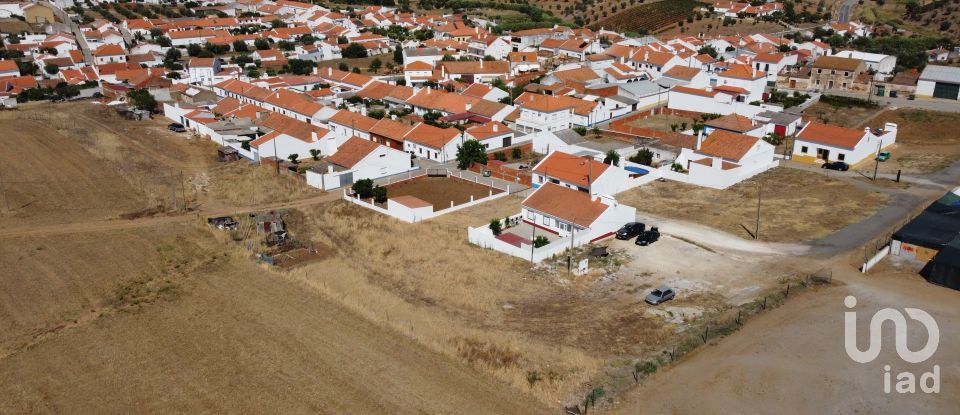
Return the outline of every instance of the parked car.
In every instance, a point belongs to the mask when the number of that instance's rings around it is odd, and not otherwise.
[[[883,162],[889,160],[891,156],[891,152],[880,152],[876,159],[881,162]]]
[[[662,286],[647,294],[644,300],[647,303],[653,305],[658,305],[670,300],[672,300],[675,296],[675,291],[671,288],[666,286]]]
[[[849,169],[849,165],[847,163],[840,161],[836,161],[832,162],[828,162],[823,164],[821,168],[840,171],[846,171]]]
[[[657,227],[652,227],[651,229],[641,233],[635,242],[636,245],[642,246],[646,246],[651,244],[659,240],[660,233]]]
[[[616,238],[622,240],[627,240],[638,236],[644,232],[645,228],[645,224],[637,222],[628,223],[619,229],[616,233]]]
[[[171,131],[179,133],[186,132],[185,128],[182,124],[178,123],[172,123],[168,125],[168,129]]]

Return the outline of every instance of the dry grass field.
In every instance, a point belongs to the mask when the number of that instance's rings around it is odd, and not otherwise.
[[[808,171],[779,167],[724,190],[716,190],[674,182],[658,182],[620,194],[618,200],[639,210],[676,219],[686,220],[710,226],[750,240],[755,227],[758,182],[762,185],[761,204],[762,225],[761,234],[763,241],[780,242],[804,241],[819,238],[872,215],[886,203],[887,195],[861,189],[850,183]]]
[[[424,176],[387,185],[387,197],[412,196],[431,204],[435,211],[451,207],[451,202],[455,205],[460,205],[478,199],[488,197],[492,194],[498,194],[504,191],[486,185],[452,177],[428,177]]]
[[[960,114],[907,109],[885,111],[869,122],[872,127],[882,127],[885,122],[892,122],[898,125],[897,143],[890,148],[892,159],[880,164],[881,172],[894,173],[899,169],[908,174],[929,173],[943,169],[955,161],[960,160],[960,137],[956,133],[960,128]]]
[[[861,128],[865,121],[871,119],[883,111],[883,108],[844,107],[838,107],[822,102],[817,102],[804,110],[804,115],[819,122],[834,125],[850,128]]]

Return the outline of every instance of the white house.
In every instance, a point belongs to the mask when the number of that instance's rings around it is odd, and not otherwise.
[[[114,44],[104,44],[96,49],[93,53],[94,61],[96,65],[109,64],[107,63],[126,62],[126,52],[120,45]]]
[[[877,156],[878,151],[896,142],[897,125],[893,123],[886,123],[883,129],[872,130],[868,127],[860,130],[810,122],[798,133],[794,141],[793,160],[811,163],[840,161],[853,165]]]
[[[576,239],[585,242],[594,242],[612,236],[622,225],[636,220],[636,208],[618,203],[612,196],[600,194],[590,194],[550,183],[547,183],[526,197],[521,204],[522,220],[528,224],[561,237],[567,237],[572,234]]]
[[[571,128],[574,108],[571,103],[563,101],[556,97],[525,92],[515,99],[515,104],[520,108],[520,113],[516,123],[517,129],[523,133],[533,133],[543,131],[557,131]]]
[[[306,172],[306,178],[307,184],[324,190],[329,190],[350,185],[358,180],[367,179],[373,180],[411,170],[412,166],[410,158],[407,153],[358,137],[352,137],[342,144],[334,154],[323,159],[323,162]]]
[[[858,59],[864,62],[869,69],[878,73],[879,79],[883,79],[893,75],[896,67],[897,60],[896,56],[874,53],[870,53],[853,50],[841,50],[832,55],[835,56],[854,59]]]
[[[492,121],[484,124],[479,124],[466,129],[463,133],[467,139],[473,139],[479,141],[484,148],[488,151],[506,147],[513,145],[514,135],[514,131],[509,128],[501,122]]]
[[[628,173],[623,169],[600,162],[590,156],[581,156],[558,151],[554,151],[532,169],[532,187],[539,187],[547,183],[553,183],[565,187],[593,194],[604,194],[613,195],[629,188]]]
[[[463,138],[459,130],[452,128],[444,129],[421,123],[408,132],[403,138],[403,148],[407,152],[421,158],[443,162],[451,161],[456,159],[457,146],[462,144]]]
[[[774,157],[775,147],[757,137],[740,134],[724,130],[715,130],[707,136],[700,134],[696,149],[683,148],[676,162],[686,169],[686,173],[668,172],[666,177],[705,187],[723,189],[776,166],[777,162]]]
[[[254,154],[254,159],[258,161],[264,157],[282,159],[288,159],[291,155],[296,154],[300,160],[311,156],[311,150],[316,150],[323,153],[323,139],[329,134],[329,130],[308,124],[292,120],[283,127],[266,134],[250,142],[251,147]]]
[[[215,82],[215,74],[219,72],[221,65],[219,59],[215,58],[191,58],[188,62],[188,82],[191,83],[207,86],[212,86]]]

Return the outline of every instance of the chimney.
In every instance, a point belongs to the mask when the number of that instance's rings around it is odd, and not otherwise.
[[[328,165],[328,173],[334,173],[334,169],[333,165]]]
[[[499,128],[498,129],[499,124],[494,123],[492,128],[493,132],[498,132]]]
[[[316,131],[311,131],[311,141],[314,142],[318,141],[318,137]]]
[[[484,61],[482,58],[480,61],[480,68],[483,69],[484,65]]]
[[[644,62],[649,61],[649,51],[645,51],[644,54]]]
[[[332,67],[328,67],[328,76],[332,76],[332,69],[333,71]]]
[[[700,150],[704,137],[704,132],[701,128],[697,135],[696,150]]]
[[[465,109],[466,111],[470,111],[472,108],[472,104],[470,103],[466,103],[465,105]]]

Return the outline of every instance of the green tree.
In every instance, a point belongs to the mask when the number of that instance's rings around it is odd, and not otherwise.
[[[620,155],[616,151],[611,149],[607,152],[605,156],[604,163],[610,165],[618,166],[620,161]]]
[[[398,65],[403,65],[404,63],[403,52],[402,48],[400,44],[398,44],[395,48],[393,52],[393,61]]]
[[[485,149],[479,141],[471,139],[458,146],[456,155],[457,165],[459,169],[463,170],[468,168],[474,162],[486,165],[488,160]]]
[[[500,235],[502,232],[502,227],[501,220],[499,219],[491,219],[491,220],[488,227],[495,236]]]
[[[515,159],[519,159],[521,158],[523,154],[522,151],[520,147],[514,147],[512,150],[512,158]]]
[[[371,195],[376,203],[387,203],[387,188],[377,185],[371,190]]]
[[[641,148],[635,155],[631,156],[629,160],[631,162],[648,166],[652,166],[653,158],[653,152],[646,148]]]
[[[59,71],[59,66],[51,63],[52,64],[47,64],[44,66],[44,70],[47,74],[52,75],[56,75]]]
[[[128,101],[132,103],[135,108],[153,112],[156,108],[157,102],[153,96],[146,89],[136,89],[130,91],[126,94]]]
[[[373,188],[373,181],[370,179],[362,179],[357,181],[350,187],[353,193],[364,199],[371,197]]]
[[[239,40],[237,40],[232,43],[233,50],[237,52],[244,52],[248,51],[248,46],[245,41]]]
[[[347,48],[342,51],[342,56],[345,58],[364,58],[368,56],[366,49],[362,45],[355,43],[350,43]]]
[[[342,62],[338,64],[338,69],[342,71],[346,72],[350,70],[349,66],[346,63]]]
[[[309,151],[313,160],[317,161],[320,159],[321,151],[318,149],[310,149]]]
[[[254,41],[254,46],[255,46],[257,50],[266,50],[270,49],[270,44],[268,40],[264,38],[259,38]]]
[[[382,64],[382,63],[379,58],[374,58],[371,62],[369,66],[369,72],[377,73],[376,72],[381,68]]]

